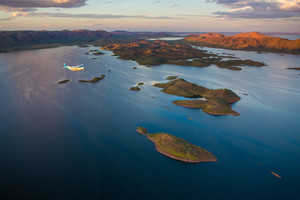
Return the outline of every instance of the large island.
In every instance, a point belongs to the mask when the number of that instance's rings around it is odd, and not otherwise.
[[[177,160],[190,163],[209,162],[217,162],[217,158],[210,152],[198,146],[196,146],[180,138],[170,134],[166,133],[161,133],[149,134],[146,128],[141,127],[137,127],[137,132],[145,136],[154,143],[157,150],[157,151],[166,156]]]
[[[185,107],[192,108],[202,109],[203,112],[213,115],[232,115],[236,116],[240,114],[233,110],[232,111],[230,104],[234,103],[240,100],[240,97],[232,91],[228,89],[211,89],[203,87],[187,81],[183,79],[176,79],[165,83],[157,83],[153,85],[156,87],[163,88],[161,91],[168,94],[180,96],[188,98],[201,98],[203,99],[189,100],[181,100],[173,101],[174,104]]]
[[[136,41],[124,43],[115,43],[106,45],[102,47],[103,49],[113,51],[116,56],[119,56],[120,59],[131,60],[137,61],[140,65],[153,66],[164,64],[169,64],[186,66],[205,67],[215,64],[217,67],[224,68],[232,70],[241,70],[240,66],[252,66],[261,67],[265,65],[264,63],[250,60],[241,60],[231,56],[221,56],[212,53],[208,53],[207,51],[194,48],[192,46],[188,45],[171,44],[164,41],[141,41]]]

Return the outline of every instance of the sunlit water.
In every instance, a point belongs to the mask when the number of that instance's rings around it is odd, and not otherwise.
[[[211,66],[203,68],[168,65],[152,67],[139,66],[136,62],[117,59],[107,50],[103,56],[84,55],[88,50],[96,47],[80,48],[75,46],[0,54],[0,180],[0,199],[299,199],[300,169],[300,76],[298,71],[284,69],[288,67],[299,67],[300,55],[276,54],[259,54],[252,52],[204,48],[215,53],[233,53],[240,58],[266,62],[268,66],[259,68],[255,67],[243,67],[243,71],[232,71]],[[233,105],[233,109],[240,113],[240,116],[212,116],[195,109],[190,109],[172,105],[172,101],[181,98],[163,93],[152,85],[157,82],[163,82],[168,75],[176,75],[187,80],[209,88],[229,88],[240,96],[241,100]],[[209,150],[219,159],[217,163],[188,164],[173,160],[158,153],[151,141],[136,132],[136,126],[147,127],[151,133],[161,131],[168,132]],[[62,68],[65,61],[68,65],[85,64],[86,68],[85,72],[73,72]],[[104,73],[107,78],[95,84],[79,83],[78,79],[91,79]],[[144,82],[140,92],[129,91],[130,87],[134,86],[139,82]],[[59,85],[55,83],[63,79],[71,79],[71,82]],[[275,177],[271,171],[281,175],[282,179]],[[93,60],[94,56],[100,59]]]

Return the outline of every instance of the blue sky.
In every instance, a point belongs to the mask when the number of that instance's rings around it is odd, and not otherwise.
[[[143,31],[184,31],[188,32],[193,31],[215,31],[213,32],[235,31],[300,32],[300,0],[148,0],[144,1],[132,0],[0,0],[0,30],[37,30],[88,29],[95,30],[99,29],[111,31],[116,30]]]

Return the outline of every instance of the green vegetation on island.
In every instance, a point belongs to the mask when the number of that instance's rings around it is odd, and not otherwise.
[[[137,86],[132,87],[128,90],[133,91],[140,91],[141,90],[139,86],[144,85],[144,83],[143,82],[139,82],[137,85]]]
[[[99,82],[99,81],[104,79],[105,77],[105,75],[101,75],[100,77],[94,77],[93,79],[89,80],[78,80],[79,82],[88,83],[95,83]]]
[[[159,133],[149,134],[146,128],[141,127],[137,127],[137,132],[143,135],[144,135],[155,144],[156,150],[162,154],[173,159],[189,163],[210,162],[217,162],[217,158],[210,152],[198,146],[192,144],[180,138],[170,134],[166,133]]]
[[[213,64],[219,67],[234,70],[242,70],[236,66],[242,66],[246,65],[253,66],[264,66],[265,64],[260,62],[248,60],[241,60],[237,59],[231,60],[223,60],[223,58],[229,59],[235,57],[229,56],[218,56],[217,54],[209,53],[207,51],[194,48],[192,46],[188,45],[171,44],[164,41],[155,41],[151,42],[147,41],[136,41],[134,42],[109,44],[101,48],[103,49],[113,51],[116,56],[119,56],[120,59],[131,60],[137,61],[141,65],[151,66],[155,66],[163,64],[169,64],[186,66],[205,67],[209,66]]]
[[[69,79],[64,79],[66,80],[62,80],[57,82],[58,84],[62,84],[66,83],[70,81]]]
[[[178,78],[178,76],[169,76],[165,79],[168,80],[174,80]]]
[[[185,107],[192,108],[202,109],[203,112],[213,115],[232,115],[236,116],[240,114],[233,110],[232,111],[230,104],[234,103],[240,100],[240,97],[232,91],[228,89],[209,89],[189,82],[183,79],[177,79],[164,83],[157,83],[153,85],[156,87],[163,88],[161,91],[168,94],[180,96],[188,98],[205,98],[203,99],[185,100],[181,100],[173,101],[174,104]]]

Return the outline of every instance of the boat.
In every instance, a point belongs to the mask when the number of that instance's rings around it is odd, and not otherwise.
[[[83,64],[78,65],[74,66],[69,66],[64,63],[64,68],[68,69],[72,71],[84,71],[85,67],[83,67]]]

